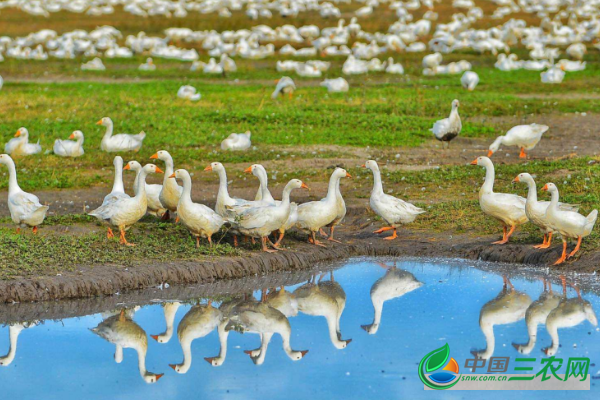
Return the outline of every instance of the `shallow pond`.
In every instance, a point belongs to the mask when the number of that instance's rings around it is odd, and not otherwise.
[[[35,321],[7,326],[0,331],[0,356],[0,386],[3,399],[56,399],[105,398],[141,399],[194,398],[364,398],[373,395],[389,398],[476,398],[482,393],[424,391],[416,367],[426,354],[447,343],[464,374],[464,360],[475,357],[530,357],[538,360],[553,355],[560,358],[589,357],[591,361],[589,372],[592,376],[590,392],[554,392],[552,398],[579,396],[583,398],[597,398],[600,391],[600,336],[594,311],[600,310],[600,297],[584,290],[579,298],[574,287],[568,286],[565,301],[560,280],[554,279],[551,294],[540,278],[540,271],[520,272],[507,281],[493,267],[475,268],[471,262],[349,260],[340,268],[293,285],[271,289],[261,304],[261,290],[215,295],[210,304],[206,298],[183,302],[160,303],[67,319],[43,321],[43,314]],[[251,331],[265,326],[286,334],[290,328],[290,347],[286,350],[281,335],[275,334],[261,352],[261,338]],[[537,310],[537,340],[529,342],[525,311],[534,309],[536,304],[545,306],[548,311]],[[483,394],[490,398],[504,398],[510,392],[490,391]],[[548,392],[528,392],[532,399],[546,397]],[[543,322],[557,331],[552,338]],[[507,373],[512,373],[515,364],[512,360]],[[262,336],[266,345],[269,334]]]

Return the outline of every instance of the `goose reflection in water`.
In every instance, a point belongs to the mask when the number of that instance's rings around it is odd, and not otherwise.
[[[418,281],[412,273],[401,269],[397,269],[395,261],[394,266],[390,267],[382,263],[377,264],[388,270],[385,274],[373,284],[370,291],[370,295],[374,310],[374,319],[372,324],[360,326],[370,334],[374,334],[378,331],[381,321],[384,302],[396,298],[400,297],[419,288],[424,285],[422,282]]]
[[[123,348],[131,348],[135,350],[138,356],[138,363],[139,373],[146,383],[152,384],[157,382],[164,374],[158,374],[150,372],[146,370],[146,358],[148,343],[146,332],[129,317],[127,311],[124,308],[118,315],[114,315],[109,317],[103,321],[95,328],[90,330],[110,343],[116,344],[115,361],[119,364],[123,359]],[[133,315],[130,311],[129,315]]]
[[[531,298],[525,293],[517,291],[507,277],[503,275],[503,289],[495,298],[484,305],[481,310],[479,321],[480,327],[485,337],[487,346],[485,350],[480,350],[472,351],[472,354],[476,357],[484,359],[488,359],[494,354],[495,345],[494,326],[514,323],[523,319],[529,306],[532,302]]]
[[[16,323],[9,325],[8,329],[9,333],[9,348],[8,353],[4,356],[0,358],[0,366],[7,367],[13,362],[16,355],[17,349],[18,338],[22,331],[26,329],[30,328],[39,324],[39,321],[33,321],[29,322]]]
[[[527,309],[525,317],[529,340],[526,344],[519,344],[513,343],[513,347],[520,353],[525,355],[530,354],[536,345],[538,326],[546,323],[547,318],[550,312],[558,306],[561,299],[560,295],[553,292],[552,283],[544,278],[540,278],[543,282],[543,291],[538,300],[534,301]]]
[[[546,328],[552,340],[552,345],[542,350],[547,355],[552,356],[557,353],[559,346],[559,340],[558,329],[572,327],[576,326],[587,320],[594,326],[597,326],[597,317],[592,307],[591,303],[581,297],[580,291],[577,286],[571,285],[575,290],[577,294],[576,298],[567,299],[567,284],[565,276],[561,276],[563,291],[563,297],[557,307],[552,310],[549,314],[546,321]]]
[[[342,288],[334,279],[333,270],[330,273],[330,280],[322,282],[323,275],[322,274],[317,285],[314,283],[315,277],[313,276],[309,282],[295,290],[294,294],[298,303],[298,309],[303,313],[308,315],[325,317],[328,326],[329,336],[332,343],[337,349],[344,349],[353,339],[343,340],[340,329],[340,321],[346,302],[346,294]]]
[[[194,340],[209,335],[219,324],[223,318],[222,312],[218,309],[212,306],[212,302],[209,300],[207,305],[197,305],[191,308],[182,319],[179,324],[177,330],[177,334],[183,353],[184,361],[180,364],[170,364],[170,367],[180,374],[186,374],[192,365],[192,356],[191,345]]]
[[[178,302],[167,302],[162,305],[166,324],[166,329],[164,333],[157,335],[151,335],[151,337],[159,343],[165,344],[169,342],[172,337],[174,330],[174,322],[177,311],[182,304]]]
[[[205,357],[205,360],[210,364],[215,367],[221,366],[226,360],[229,331],[227,327],[232,310],[239,304],[245,301],[247,301],[248,295],[243,295],[243,297],[237,298],[222,302],[218,309],[222,312],[222,317],[217,327],[218,334],[220,345],[220,350],[218,356],[212,357]]]
[[[277,333],[281,336],[283,344],[283,348],[288,357],[293,361],[297,361],[303,358],[309,350],[298,351],[291,348],[290,340],[291,334],[291,327],[288,318],[280,311],[267,303],[264,291],[260,303],[253,299],[251,299],[240,303],[233,307],[228,317],[229,321],[225,329],[228,331],[233,330],[237,331],[241,333],[248,332],[259,334],[261,341],[261,346],[254,350],[246,350],[245,353],[248,354],[256,365],[260,365],[264,363],[269,343],[273,335]]]

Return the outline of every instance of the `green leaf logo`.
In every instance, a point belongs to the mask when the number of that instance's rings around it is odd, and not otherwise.
[[[447,343],[440,348],[433,351],[431,357],[427,360],[426,367],[426,372],[431,372],[436,370],[442,367],[447,361],[449,357],[450,349]]]

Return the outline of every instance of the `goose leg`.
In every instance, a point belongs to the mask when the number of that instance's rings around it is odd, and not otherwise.
[[[238,247],[239,243],[238,244],[238,239],[237,235],[235,235],[233,236],[234,242],[234,247]]]
[[[519,158],[527,158],[527,156],[525,152],[525,150],[522,146],[521,148]]]
[[[16,228],[16,233],[17,235],[20,234],[21,230],[21,228],[19,227]]]
[[[323,237],[328,237],[327,233],[325,232],[323,228],[320,228],[319,230],[319,234]]]
[[[384,227],[377,230],[372,233],[378,234],[389,230],[395,229],[396,228],[389,226],[391,227]]]
[[[200,246],[199,242],[199,238],[200,237],[196,236],[196,248],[199,248]]]
[[[394,226],[393,231],[393,232],[392,236],[390,236],[383,239],[385,240],[393,240],[397,238],[397,230]]]
[[[543,243],[542,244],[533,246],[533,248],[539,249],[546,248],[547,240],[547,234],[544,234],[543,241]]]
[[[208,235],[207,238],[210,247],[213,247],[212,236],[210,235]]]
[[[285,231],[280,231],[280,235],[278,239],[274,245],[275,247],[279,247],[284,237]]]
[[[110,239],[114,238],[114,233],[110,227],[109,226],[107,233],[107,238]]]
[[[127,241],[125,237],[125,232],[121,227],[120,230],[120,244],[123,244],[129,246],[135,246],[135,244],[127,242]]]
[[[554,264],[554,265],[558,265],[563,263],[566,259],[567,257],[567,243],[566,239],[563,238],[563,252],[561,256]]]
[[[567,257],[568,258],[570,258],[576,254],[579,250],[581,246],[582,241],[582,237],[580,235],[578,238],[577,244],[575,248]]]
[[[164,221],[168,221],[170,218],[170,214],[169,210],[166,210],[162,217],[160,218]]]
[[[327,247],[316,239],[316,233],[312,231],[311,232],[311,236],[309,236],[309,240],[308,238],[309,243],[322,247]]]
[[[500,241],[494,242],[491,244],[503,244],[507,243],[510,237],[513,233],[516,228],[516,226],[511,226],[511,228],[508,232],[507,234],[506,230],[507,231],[506,225],[503,229],[504,235],[502,240]]]
[[[35,226],[32,231],[35,236],[38,232],[38,228],[39,227]]]
[[[548,234],[548,238],[545,244],[540,246],[542,247],[536,247],[540,249],[545,249],[550,247],[552,240],[553,234],[552,232]]]
[[[266,244],[266,237],[262,237],[264,238],[261,238],[262,248],[262,250],[269,253],[273,253],[277,252],[277,250],[273,250],[268,248]]]
[[[337,243],[342,243],[341,241],[334,239],[333,235],[334,233],[335,225],[332,225],[330,229],[330,234],[327,240]]]

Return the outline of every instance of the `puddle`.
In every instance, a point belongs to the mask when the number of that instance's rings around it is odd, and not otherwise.
[[[205,297],[179,302],[156,303],[138,307],[128,304],[126,312],[114,311],[61,319],[59,315],[39,313],[36,320],[28,313],[29,322],[12,323],[0,330],[0,384],[4,398],[27,399],[52,397],[62,399],[99,398],[155,399],[196,397],[253,398],[279,397],[300,398],[363,398],[374,395],[415,398],[439,398],[439,392],[424,392],[416,368],[424,355],[448,343],[463,373],[465,360],[473,357],[527,357],[539,359],[553,355],[558,358],[590,357],[591,392],[576,392],[583,398],[597,397],[600,374],[600,335],[595,312],[600,308],[600,297],[592,291],[582,290],[580,299],[573,287],[567,285],[566,300],[559,280],[555,278],[551,294],[540,278],[540,270],[522,270],[504,285],[503,269],[491,264],[486,268],[473,268],[473,262],[401,261],[367,259],[347,261],[341,268],[313,277],[306,273],[295,280],[281,280],[283,287],[271,288],[265,303],[260,303],[260,276],[240,285],[225,285],[223,291],[207,286],[198,288],[199,292],[210,293],[211,302]],[[279,334],[263,335],[262,352],[260,336],[252,331],[264,330],[264,325],[289,337],[289,347]],[[489,391],[484,396],[503,399],[507,392]],[[451,392],[460,397],[476,397],[481,393]],[[531,398],[545,398],[545,392],[528,392]],[[515,361],[510,361],[508,373],[514,373]],[[47,303],[47,310],[55,309],[58,303]],[[176,293],[183,293],[180,288],[169,288]],[[71,301],[69,315],[75,312]],[[280,282],[266,277],[275,285]]]

